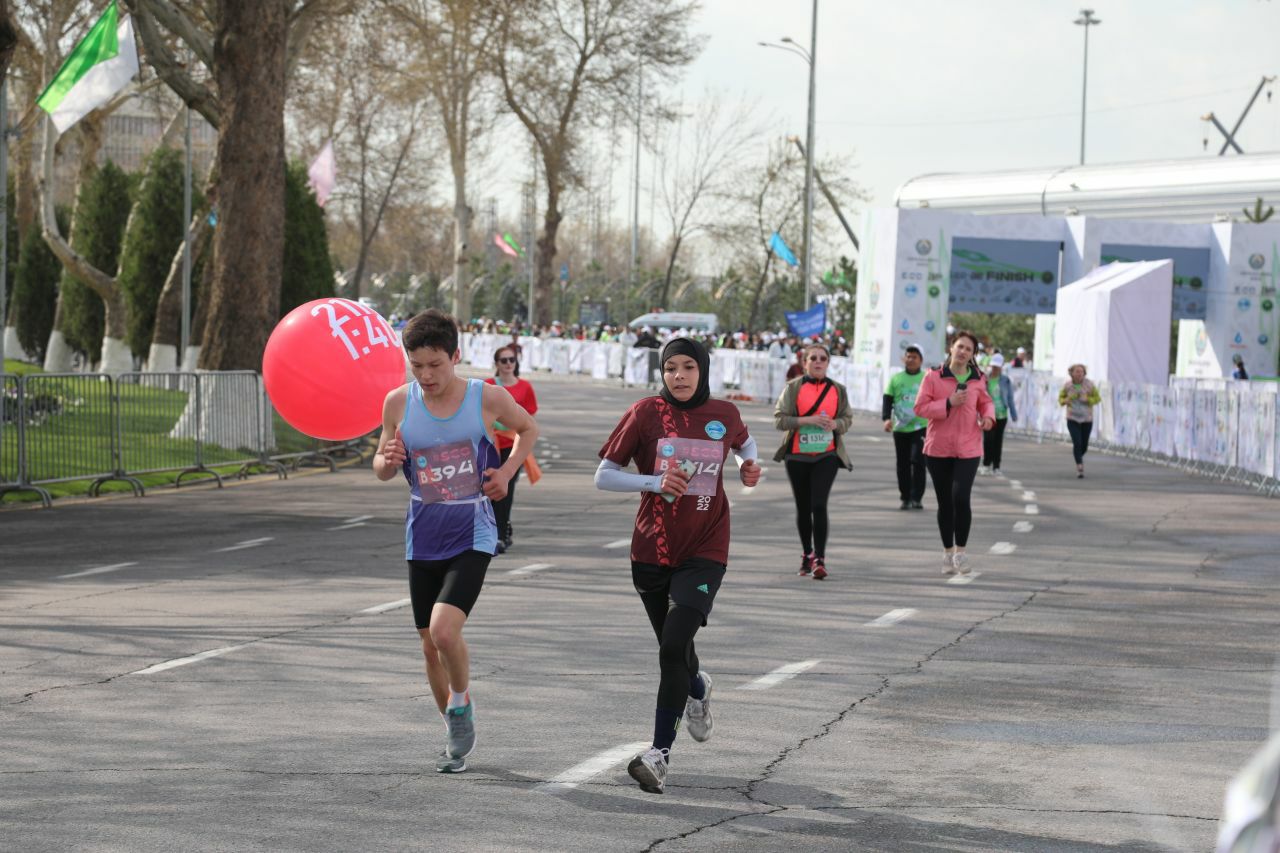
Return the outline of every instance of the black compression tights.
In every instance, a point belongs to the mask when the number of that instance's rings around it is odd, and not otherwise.
[[[941,537],[945,548],[950,550],[953,546],[966,547],[972,519],[970,498],[980,459],[976,457],[964,459],[949,457],[926,457],[927,468],[932,479],[938,504],[937,517]]]
[[[797,508],[797,526],[804,553],[813,553],[819,557],[825,557],[825,548],[828,537],[828,499],[839,469],[839,459],[833,455],[814,462],[786,461],[785,466]]]
[[[646,609],[660,645],[659,650],[661,676],[657,699],[657,708],[682,712],[689,694],[690,682],[700,669],[694,645],[694,636],[703,623],[704,615],[697,609],[685,606],[669,605],[664,596],[657,600],[645,598]]]

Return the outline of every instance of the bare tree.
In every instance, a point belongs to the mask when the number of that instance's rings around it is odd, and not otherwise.
[[[148,63],[174,92],[219,131],[216,161],[218,184],[210,189],[219,219],[214,237],[213,278],[204,306],[206,314],[199,365],[207,369],[259,369],[265,343],[278,315],[283,256],[284,180],[284,109],[287,75],[300,57],[310,34],[324,16],[351,10],[351,0],[212,0],[207,4],[180,4],[171,0],[125,0],[134,14]],[[175,40],[205,73],[203,79],[177,54]]]
[[[546,201],[542,232],[537,241],[536,297],[538,322],[548,322],[563,193],[580,182],[581,143],[588,129],[604,120],[615,105],[633,99],[633,82],[641,66],[651,78],[670,74],[694,60],[701,43],[688,32],[696,4],[688,0],[502,0],[494,59],[507,106],[531,135],[546,180]]]
[[[668,309],[673,276],[683,245],[691,238],[712,225],[721,213],[710,219],[705,216],[707,204],[728,193],[726,182],[751,144],[763,131],[764,122],[756,115],[752,104],[742,101],[727,108],[723,96],[709,92],[691,112],[695,120],[690,131],[685,127],[683,114],[660,143],[662,154],[658,157],[661,204],[669,229],[665,274],[657,304]]]
[[[469,155],[477,141],[489,130],[494,115],[483,84],[489,68],[487,63],[496,34],[497,0],[383,0],[392,19],[406,27],[413,74],[423,78],[448,146],[454,186],[453,216],[454,228],[454,279],[453,314],[464,322],[470,317],[471,278],[468,270],[475,254],[469,246],[474,212],[467,200]]]

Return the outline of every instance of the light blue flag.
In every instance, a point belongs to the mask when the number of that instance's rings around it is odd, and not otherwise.
[[[798,266],[798,261],[794,254],[776,230],[772,235],[769,242],[769,249],[789,265],[793,267]]]

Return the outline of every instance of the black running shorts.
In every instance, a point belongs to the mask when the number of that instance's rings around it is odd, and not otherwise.
[[[427,561],[417,560],[408,560],[410,593],[416,628],[423,629],[429,626],[433,606],[437,603],[445,603],[456,607],[469,615],[480,593],[492,555],[474,550],[469,550],[447,559]]]
[[[703,625],[706,625],[717,593],[726,571],[726,565],[707,559],[694,557],[686,560],[677,567],[669,567],[632,561],[633,582],[637,591],[646,602],[646,606],[664,598],[669,606],[687,606],[703,613]]]

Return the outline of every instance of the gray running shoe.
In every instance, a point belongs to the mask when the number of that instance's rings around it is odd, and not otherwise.
[[[712,680],[708,673],[700,670],[698,674],[705,687],[704,697],[701,701],[690,696],[687,700],[685,714],[688,724],[688,732],[693,739],[698,742],[705,742],[710,739],[713,727],[713,720],[710,708],[710,702],[712,690]]]
[[[971,570],[969,564],[969,560],[965,552],[955,552],[953,561],[955,573],[961,575],[969,574]]]
[[[441,751],[436,763],[436,771],[440,773],[454,774],[463,772],[467,770],[467,766],[465,758],[452,758],[447,749]]]
[[[954,558],[953,553],[944,553],[942,572],[943,575],[952,575],[956,573]]]
[[[464,706],[446,709],[447,737],[447,752],[451,758],[459,759],[468,756],[475,749],[476,739],[474,720],[473,702]]]
[[[636,780],[644,791],[657,794],[662,794],[669,763],[669,750],[652,747],[633,758],[628,765],[628,771],[632,778]]]

